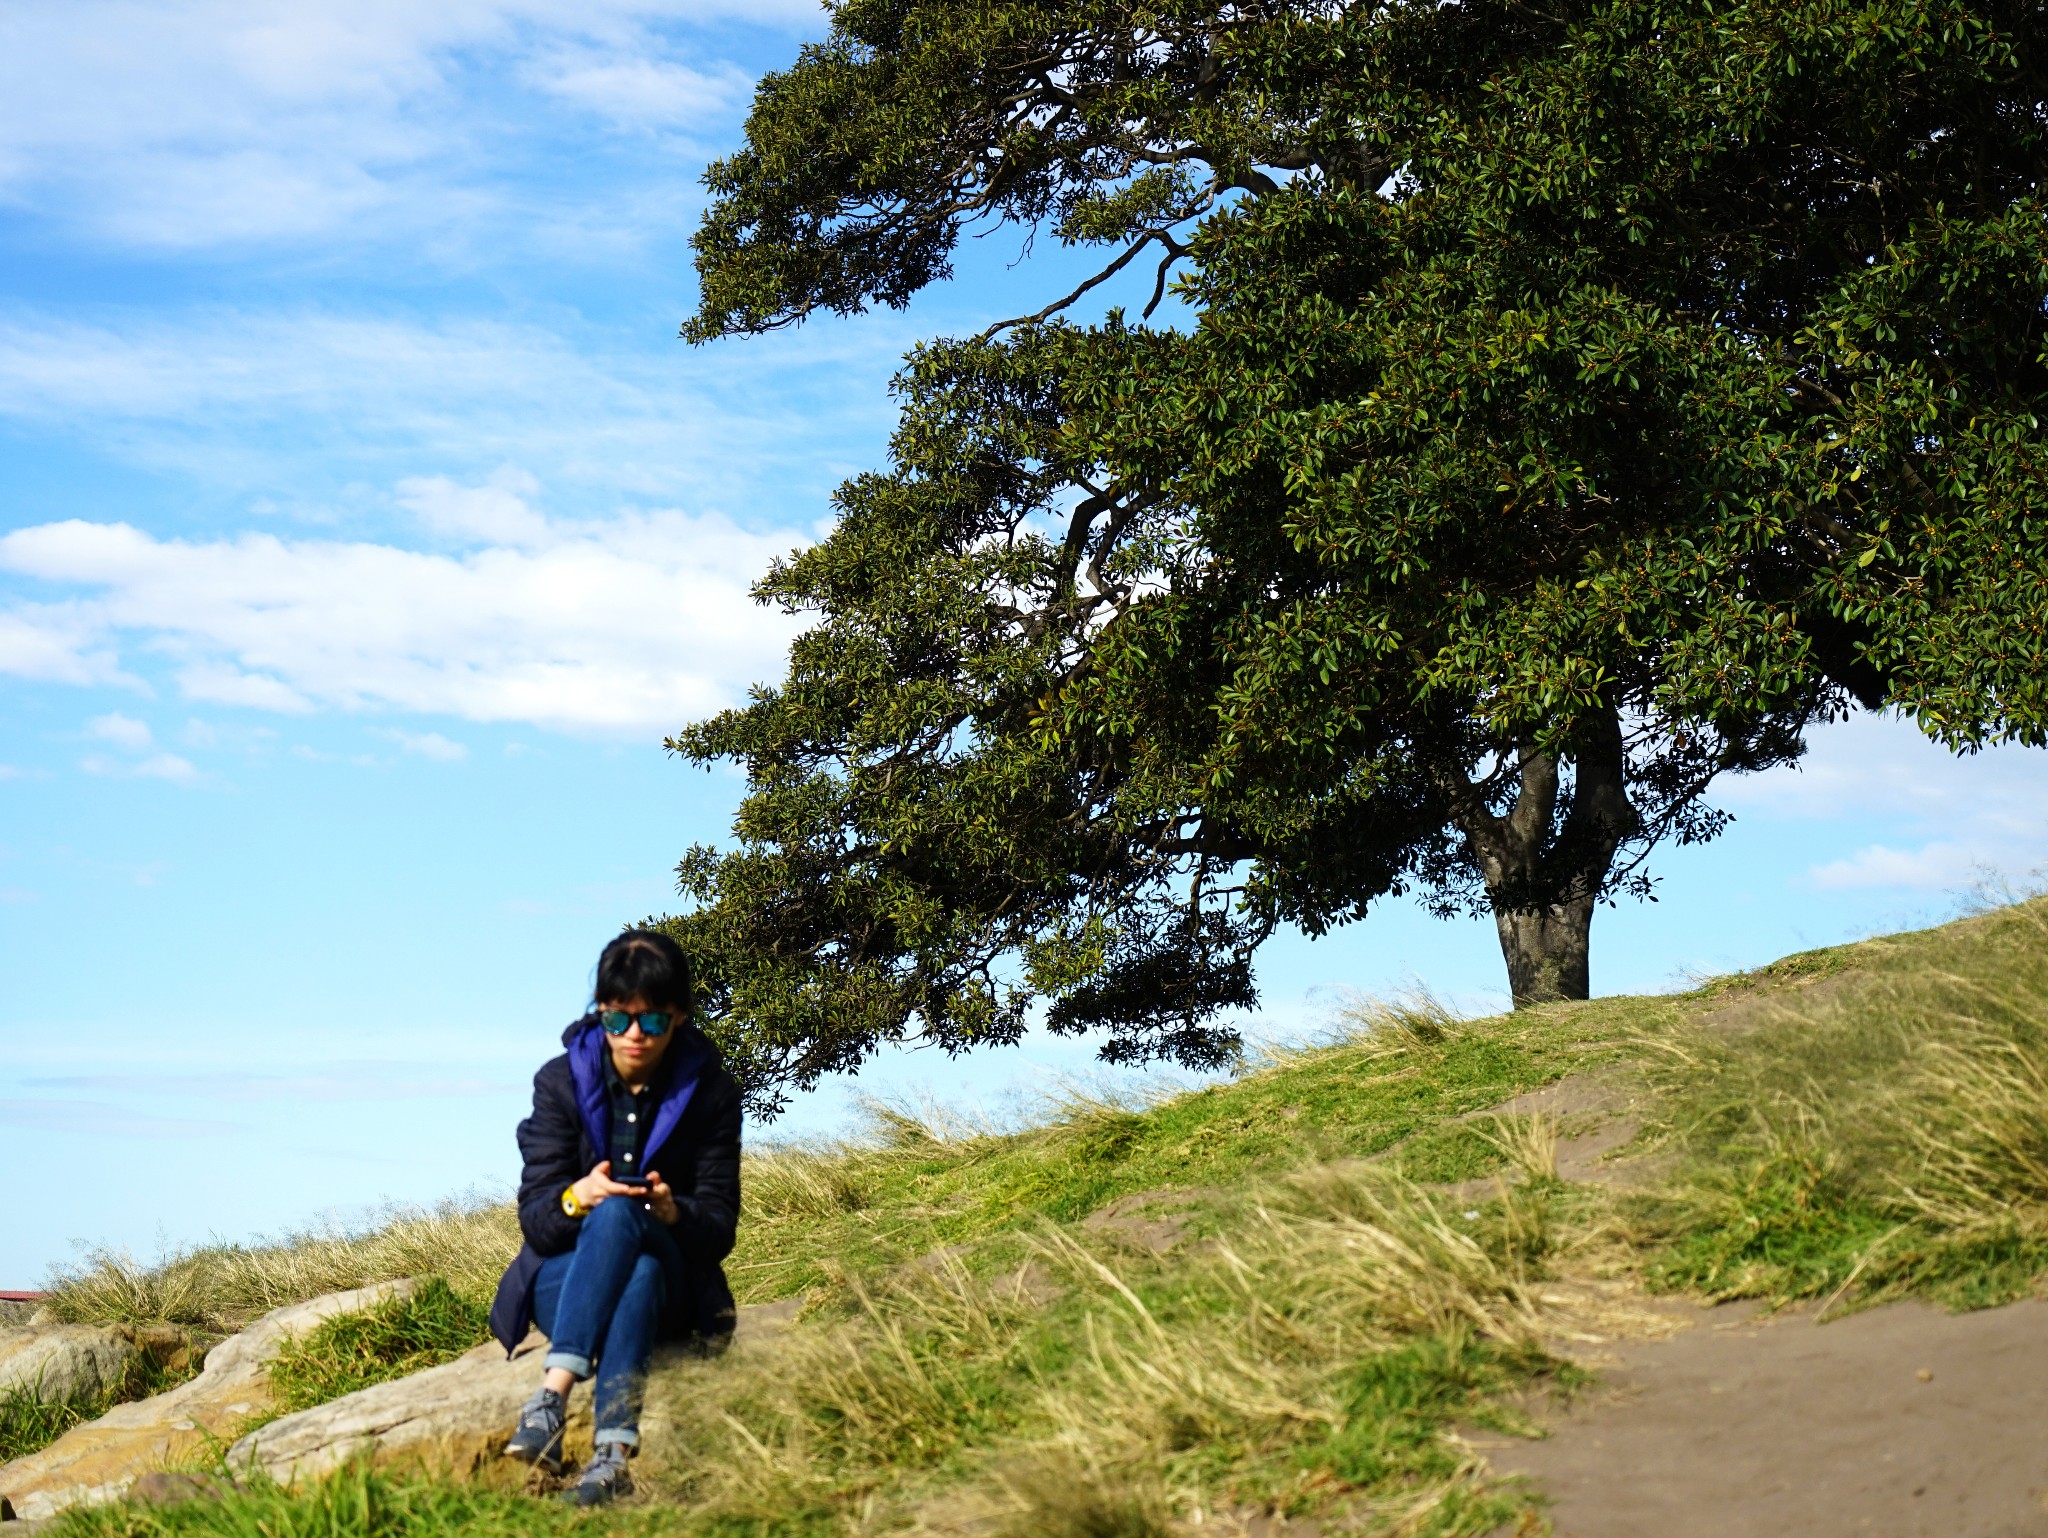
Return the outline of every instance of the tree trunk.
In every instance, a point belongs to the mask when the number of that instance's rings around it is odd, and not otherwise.
[[[1590,927],[1595,900],[1591,894],[1537,909],[1521,911],[1496,911],[1495,917],[1515,1007],[1564,999],[1585,999],[1590,995]]]
[[[1590,995],[1590,928],[1594,906],[1622,841],[1636,828],[1636,814],[1625,790],[1625,759],[1618,717],[1609,709],[1586,719],[1571,755],[1575,781],[1562,826],[1556,825],[1561,771],[1554,755],[1525,750],[1520,758],[1520,784],[1515,805],[1503,816],[1493,816],[1472,794],[1457,815],[1492,904],[1515,1007],[1564,999],[1583,999]]]

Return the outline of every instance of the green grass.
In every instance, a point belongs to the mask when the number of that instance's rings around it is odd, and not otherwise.
[[[1142,1110],[1076,1100],[1052,1124],[1009,1136],[932,1128],[899,1114],[882,1120],[866,1146],[779,1150],[748,1161],[746,1220],[728,1270],[743,1301],[768,1301],[909,1260],[943,1246],[979,1246],[996,1236],[1026,1233],[1045,1221],[1074,1222],[1119,1196],[1164,1188],[1225,1188],[1320,1163],[1402,1150],[1400,1162],[1420,1179],[1461,1179],[1501,1167],[1472,1128],[1446,1128],[1447,1119],[1478,1111],[1573,1072],[1618,1060],[1622,1043],[1652,1020],[1679,1014],[1672,1000],[1630,1000],[1532,1010],[1433,1039],[1409,1028],[1415,1018],[1439,1032],[1427,1011],[1365,1006],[1345,1020],[1346,1039],[1320,1049],[1282,1054],[1236,1081],[1170,1099]],[[990,1253],[991,1264],[1011,1259],[1013,1247]]]
[[[195,1369],[189,1366],[169,1366],[145,1350],[134,1357],[125,1382],[109,1391],[60,1400],[45,1399],[34,1385],[16,1385],[0,1391],[0,1464],[38,1452],[74,1427],[97,1418],[114,1405],[163,1392],[192,1377]]]
[[[443,1277],[429,1277],[409,1293],[388,1298],[368,1309],[331,1317],[303,1336],[291,1341],[270,1364],[270,1381],[276,1413],[284,1414],[318,1405],[381,1382],[392,1380],[451,1361],[488,1337],[488,1303],[481,1298],[457,1293]]]
[[[71,1428],[103,1413],[104,1405],[97,1399],[50,1402],[28,1388],[14,1387],[0,1392],[0,1463],[39,1451]]]
[[[70,1538],[177,1538],[181,1535],[211,1535],[215,1538],[440,1538],[451,1533],[480,1538],[552,1538],[600,1532],[653,1532],[660,1525],[652,1513],[607,1513],[595,1522],[554,1503],[538,1502],[517,1494],[414,1477],[392,1477],[352,1465],[329,1479],[289,1491],[267,1483],[166,1507],[108,1505],[67,1512],[56,1529]]]
[[[1454,1419],[1486,1419],[1488,1396],[1559,1372],[1539,1344],[1530,1289],[1543,1247],[1542,1190],[1518,1192],[1481,1222],[1470,1222],[1388,1168],[1352,1161],[1214,1199],[1208,1210],[1228,1235],[1192,1254],[1152,1257],[1117,1253],[1066,1227],[1042,1224],[1025,1249],[1042,1276],[1036,1289],[973,1270],[965,1259],[845,1286],[820,1303],[818,1325],[736,1361],[683,1368],[656,1385],[665,1436],[656,1483],[682,1533],[723,1531],[719,1523],[795,1521],[802,1532],[843,1532],[882,1512],[882,1531],[957,1506],[959,1520],[1004,1532],[1171,1532],[1190,1506],[1311,1511],[1338,1497],[1423,1533],[1483,1533],[1520,1512],[1519,1497],[1472,1481],[1443,1435]]]
[[[1810,952],[1675,996],[1607,999],[1458,1023],[1424,1001],[1358,1007],[1326,1046],[1275,1055],[1227,1083],[1138,1105],[1072,1099],[1039,1126],[1003,1133],[878,1108],[870,1136],[849,1145],[773,1148],[748,1155],[742,1239],[729,1267],[743,1302],[805,1295],[803,1323],[719,1360],[665,1368],[651,1388],[643,1506],[604,1521],[692,1538],[971,1532],[994,1538],[1168,1538],[1201,1514],[1283,1512],[1349,1530],[1472,1538],[1531,1516],[1525,1494],[1490,1482],[1448,1433],[1457,1424],[1515,1429],[1522,1394],[1577,1381],[1544,1347],[1578,1275],[1711,1295],[1817,1300],[1838,1311],[1912,1293],[1970,1308],[2037,1291],[2048,1268],[2048,906],[2036,901],[1930,931]],[[75,1318],[97,1309],[224,1319],[334,1286],[439,1270],[413,1297],[323,1325],[280,1362],[274,1382],[287,1405],[313,1402],[454,1355],[480,1336],[477,1300],[515,1245],[503,1213],[474,1208],[413,1215],[383,1231],[228,1252],[219,1275],[192,1264],[81,1273],[62,1295]],[[181,1531],[356,1538],[413,1530],[551,1533],[571,1519],[525,1499],[358,1474],[291,1496],[265,1490],[163,1516],[103,1513],[73,1519],[77,1533]],[[1568,1186],[1555,1179],[1556,1118],[1487,1114],[1514,1096],[1572,1075],[1593,1075],[1635,1105],[1645,1189]],[[1167,1254],[1090,1214],[1139,1192],[1183,1229]],[[1520,1180],[1478,1197],[1437,1188],[1497,1174]]]
[[[1833,959],[1828,986],[1767,998],[1732,1032],[1696,1026],[1668,1037],[1650,1071],[1664,1139],[1687,1159],[1671,1188],[1634,1209],[1649,1276],[1658,1283],[1719,1297],[1828,1298],[1848,1307],[1916,1293],[1957,1306],[1982,1306],[2027,1294],[2048,1265],[2048,902],[2007,907],[1950,926],[1818,954]]]

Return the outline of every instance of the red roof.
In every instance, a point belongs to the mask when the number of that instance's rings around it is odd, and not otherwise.
[[[26,1291],[0,1290],[0,1302],[36,1302],[41,1300],[47,1295],[39,1291]]]

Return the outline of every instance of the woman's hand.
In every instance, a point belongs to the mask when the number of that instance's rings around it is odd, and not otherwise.
[[[672,1225],[678,1221],[680,1212],[670,1187],[657,1171],[649,1171],[650,1183],[647,1189],[649,1210],[656,1219],[666,1225]]]
[[[587,1212],[611,1196],[639,1194],[639,1188],[624,1185],[610,1178],[611,1161],[607,1159],[596,1165],[590,1173],[573,1183],[570,1189],[578,1206]]]

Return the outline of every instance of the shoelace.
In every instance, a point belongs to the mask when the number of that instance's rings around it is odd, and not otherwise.
[[[546,1427],[551,1417],[559,1419],[562,1411],[560,1400],[536,1397],[523,1407],[521,1422],[522,1426],[533,1426]]]

